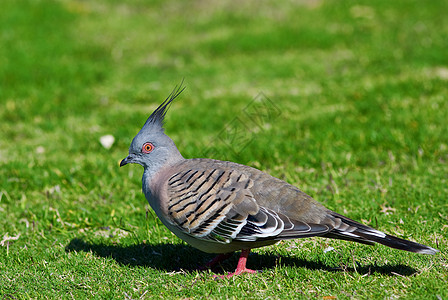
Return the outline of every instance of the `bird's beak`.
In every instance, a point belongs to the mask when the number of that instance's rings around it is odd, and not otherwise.
[[[129,163],[132,163],[133,161],[132,157],[129,155],[120,162],[120,167],[122,167]]]

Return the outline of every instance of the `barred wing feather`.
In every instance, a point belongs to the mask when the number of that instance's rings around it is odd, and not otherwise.
[[[184,232],[196,238],[224,243],[229,243],[233,240],[250,242],[254,241],[291,239],[326,234],[330,229],[327,225],[309,224],[291,219],[284,215],[267,208],[259,206],[251,191],[253,184],[252,180],[245,174],[234,170],[210,169],[204,170],[196,169],[189,169],[174,174],[168,181],[168,193],[169,197],[168,214],[172,222]]]

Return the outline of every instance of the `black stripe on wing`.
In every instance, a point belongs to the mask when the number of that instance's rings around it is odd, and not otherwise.
[[[278,213],[261,206],[259,212],[255,215],[248,216],[246,225],[242,227],[240,233],[236,236],[236,240],[245,241],[251,241],[280,240],[300,238],[315,236],[319,236],[327,233],[330,231],[330,227],[326,225],[316,224],[308,224],[300,221],[292,220],[285,215]]]

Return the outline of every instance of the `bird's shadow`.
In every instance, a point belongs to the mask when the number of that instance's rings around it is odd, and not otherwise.
[[[90,252],[99,257],[110,258],[123,265],[148,267],[169,272],[176,272],[181,271],[189,273],[197,271],[199,267],[203,265],[215,256],[204,253],[190,246],[181,244],[149,244],[143,243],[129,246],[98,244],[87,242],[78,238],[74,238],[65,248],[65,252]],[[384,265],[380,266],[375,264],[355,267],[351,266],[347,266],[333,267],[321,262],[301,259],[290,256],[284,256],[280,257],[273,254],[265,254],[251,253],[248,267],[255,267],[259,270],[273,269],[277,266],[290,266],[312,270],[322,270],[332,272],[343,272],[358,273],[362,275],[377,273],[392,276],[410,276],[418,272],[413,268],[402,264],[394,265]],[[235,255],[212,270],[216,273],[223,273],[234,270],[238,257]]]

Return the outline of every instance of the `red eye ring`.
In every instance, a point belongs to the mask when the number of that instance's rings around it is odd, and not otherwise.
[[[142,152],[147,154],[151,152],[154,148],[153,144],[149,142],[148,142],[144,144],[143,144],[142,148]]]

